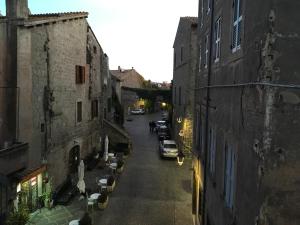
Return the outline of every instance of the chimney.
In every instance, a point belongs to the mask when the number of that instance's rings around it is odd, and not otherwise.
[[[6,0],[6,16],[10,19],[27,19],[29,14],[28,4],[28,0]]]

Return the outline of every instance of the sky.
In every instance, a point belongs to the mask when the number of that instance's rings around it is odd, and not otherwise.
[[[89,13],[88,21],[97,37],[104,51],[109,57],[110,69],[117,69],[119,65],[124,69],[129,69],[133,67],[146,79],[159,82],[166,81],[170,82],[173,74],[173,45],[180,17],[185,16],[197,16],[198,12],[198,0],[28,0],[30,9],[32,14],[56,12],[85,11]],[[5,0],[0,0],[0,12],[5,15]]]

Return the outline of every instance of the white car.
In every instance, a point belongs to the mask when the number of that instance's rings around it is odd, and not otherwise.
[[[145,111],[142,109],[133,109],[135,110],[131,110],[131,114],[134,115],[144,115]]]
[[[175,158],[177,157],[179,152],[175,141],[173,140],[162,140],[164,141],[160,142],[160,154],[162,157],[166,157]]]

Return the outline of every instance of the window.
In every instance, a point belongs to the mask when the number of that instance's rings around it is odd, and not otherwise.
[[[177,93],[176,92],[176,87],[174,87],[174,104],[176,104]]]
[[[76,65],[76,84],[81,84],[85,83],[85,68],[84,66],[80,66]]]
[[[208,15],[210,11],[211,1],[212,0],[207,0],[207,13]]]
[[[204,15],[203,17],[204,11],[204,0],[201,0],[201,28],[203,25],[203,21]]]
[[[215,35],[215,62],[218,62],[220,58],[220,54],[221,48],[220,44],[221,38],[221,18],[218,18],[215,23],[214,31]]]
[[[174,50],[174,69],[176,66],[176,52]]]
[[[111,107],[112,103],[111,102],[111,98],[108,98],[107,101],[107,111],[110,112],[111,112]]]
[[[196,115],[196,144],[197,148],[201,149],[201,132],[202,134],[201,129],[201,117],[200,112],[197,112]]]
[[[243,0],[234,0],[233,3],[233,20],[232,39],[232,52],[236,52],[239,48],[240,50],[241,40],[241,28],[242,18],[241,11],[242,5],[241,1]]]
[[[199,66],[198,69],[200,73],[201,70],[202,56],[201,53],[201,45],[200,43],[199,52]]]
[[[94,100],[91,102],[92,106],[91,104],[92,109],[91,107],[92,116],[92,119],[96,117],[98,117],[98,100]]]
[[[233,199],[235,180],[235,154],[232,148],[226,144],[225,145],[225,160],[224,179],[224,192],[225,202],[226,206],[232,209],[233,207],[233,203],[234,199]]]
[[[205,56],[204,67],[207,68],[208,62],[208,51],[209,53],[208,46],[208,35],[206,35],[205,40]]]
[[[210,172],[213,176],[215,172],[215,162],[216,146],[216,134],[214,129],[210,128],[209,133],[209,141],[208,139],[209,147],[208,145],[209,149],[209,164]]]
[[[179,87],[179,95],[178,98],[179,96],[178,104],[181,105],[181,87]]]
[[[183,46],[181,46],[180,53],[180,59],[182,63],[183,61]]]
[[[77,113],[76,118],[77,116],[77,121],[78,123],[82,121],[82,102],[80,101],[78,102],[77,103]]]

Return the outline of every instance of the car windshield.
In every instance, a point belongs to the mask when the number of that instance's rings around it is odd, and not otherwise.
[[[176,144],[164,144],[164,147],[167,148],[176,148]]]

